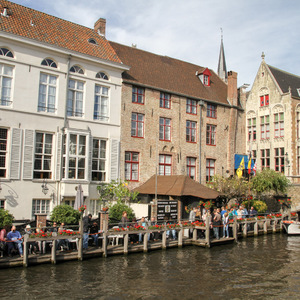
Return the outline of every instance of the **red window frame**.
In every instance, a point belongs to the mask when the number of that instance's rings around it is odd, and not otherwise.
[[[186,164],[187,170],[187,176],[188,176],[193,179],[195,180],[196,178],[196,158],[194,157],[187,157],[187,166]],[[192,169],[193,170],[195,175],[193,177],[192,173]]]
[[[267,95],[260,96],[260,105],[261,107],[265,106],[269,106],[269,94],[265,94]]]
[[[283,173],[284,173],[285,167],[285,158],[284,147],[280,147],[282,148],[274,148],[274,155],[275,167],[275,171],[277,171]]]
[[[267,117],[270,117],[268,116],[262,116],[260,120],[261,120],[260,131],[261,129],[260,135],[261,133],[261,140],[269,140],[270,138],[270,123],[271,122],[267,121]]]
[[[274,116],[274,136],[275,138],[284,137],[284,120],[285,119],[281,120],[281,115],[284,115],[283,112],[279,112],[281,113],[275,113]],[[276,115],[278,118],[277,122],[276,120]]]
[[[190,114],[197,115],[197,102],[196,100],[188,99],[186,101],[186,113]]]
[[[131,137],[140,138],[144,138],[144,114],[136,113],[132,113],[131,122]],[[139,126],[142,126],[142,135],[139,135]],[[139,117],[142,116],[142,120],[139,120]],[[136,116],[136,119],[133,118],[133,116]]]
[[[172,155],[159,154],[159,175],[168,176],[168,175],[172,175]],[[168,168],[170,169],[170,173],[166,172],[166,168]],[[168,158],[170,159],[170,163],[166,162],[167,157]],[[161,158],[163,158],[162,162],[161,159]],[[161,172],[162,171],[164,172]]]
[[[186,140],[187,142],[196,143],[196,135],[197,123],[193,121],[188,121],[187,119],[186,124]]]
[[[212,178],[215,174],[215,164],[216,160],[214,159],[207,159],[206,162],[206,182],[211,182],[212,180]],[[211,174],[211,170],[213,170],[213,175]]]
[[[145,92],[144,88],[136,87],[133,86],[132,89],[132,103],[134,103],[144,105],[144,102]],[[141,101],[138,100],[141,99]]]
[[[171,107],[171,96],[170,94],[161,92],[160,95],[160,108],[170,109]]]
[[[159,122],[159,140],[164,141],[171,141],[171,119],[162,117],[160,117]],[[167,136],[166,138],[168,131],[169,133],[169,139]]]
[[[206,127],[206,145],[209,145],[216,146],[216,125],[207,124]]]
[[[126,151],[125,154],[125,180],[130,181],[135,181],[135,182],[139,181],[139,154],[138,152],[134,152]],[[133,176],[135,170],[134,170],[133,166],[137,166],[137,179],[134,179]],[[128,166],[130,168],[129,173],[129,174],[131,176],[127,177],[126,167]],[[134,154],[136,156],[137,154],[137,160],[134,160],[133,158]],[[129,154],[129,159],[128,157]]]
[[[207,117],[210,118],[216,119],[217,117],[217,107],[216,105],[208,104],[207,105]]]

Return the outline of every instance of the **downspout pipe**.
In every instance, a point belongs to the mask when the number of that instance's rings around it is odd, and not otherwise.
[[[202,151],[202,133],[201,135],[202,127],[202,107],[204,107],[204,102],[205,101],[201,100],[199,102],[200,113],[199,111],[200,118],[199,116],[199,182],[201,185],[201,177],[202,169],[201,171],[202,163],[201,165]]]
[[[63,130],[68,126],[67,121],[67,116],[68,94],[69,77],[70,71],[69,72],[70,68],[70,64],[71,58],[72,57],[69,53],[67,64],[66,82],[66,89],[65,100],[65,104],[64,121],[64,127],[61,129]]]

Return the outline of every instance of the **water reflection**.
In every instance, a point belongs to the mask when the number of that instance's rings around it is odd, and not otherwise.
[[[206,249],[195,247],[189,247],[129,255],[93,259],[81,262],[71,262],[55,265],[44,265],[36,266],[25,269],[21,268],[1,270],[0,286],[2,295],[1,299],[129,299],[157,300],[162,299],[285,299],[298,299],[300,272],[300,237],[287,237],[286,235],[276,234],[241,240],[236,244]]]

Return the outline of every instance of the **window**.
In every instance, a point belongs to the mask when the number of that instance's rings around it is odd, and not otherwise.
[[[198,72],[196,73],[198,77],[205,87],[206,86],[210,86],[210,81],[211,73],[207,67],[202,73],[198,74]]]
[[[196,122],[190,121],[186,121],[186,141],[189,142],[196,142]]]
[[[256,150],[252,150],[252,154],[251,152],[252,156],[253,157],[251,158],[256,160],[257,155],[257,151]]]
[[[170,97],[171,98],[170,94],[164,93],[161,92],[160,95],[160,106],[161,108],[165,108],[170,109],[171,103]]]
[[[97,44],[96,40],[92,38],[90,38],[89,37],[88,42],[92,44]]]
[[[84,74],[84,73],[83,69],[79,66],[77,65],[75,65],[70,68],[70,72],[80,74]]]
[[[83,93],[84,83],[80,81],[74,80],[69,80],[68,94],[67,107],[67,115],[69,116],[82,117],[83,115]]]
[[[284,173],[284,163],[285,157],[284,148],[276,148],[274,149],[275,153],[274,157],[275,159],[275,171],[280,171],[278,172]]]
[[[44,59],[41,63],[41,65],[48,66],[48,67],[57,68],[57,64],[51,59],[45,58],[47,59]]]
[[[75,202],[75,200],[65,200],[65,198],[62,202],[62,204],[72,206],[70,207],[74,208]]]
[[[108,95],[109,89],[106,87],[95,85],[95,94],[94,113],[94,120],[108,121],[109,115],[109,111],[108,106],[109,108],[109,99]]]
[[[206,182],[211,182],[213,179],[214,174],[215,176],[215,160],[213,159],[207,159],[206,162]]]
[[[211,125],[207,124],[206,129],[206,144],[209,145],[216,145],[216,127],[215,125]]]
[[[261,107],[265,106],[269,106],[269,95],[262,95],[264,96],[260,96],[260,105]]]
[[[276,138],[280,137],[284,137],[284,113],[282,112],[280,113],[278,113],[274,114],[274,137]]]
[[[94,216],[98,215],[98,214],[101,210],[101,200],[95,199],[91,199],[90,202],[90,209],[89,213],[90,213]]]
[[[5,106],[10,106],[12,102],[11,99],[11,92],[13,73],[13,67],[2,64],[0,64],[0,105]]]
[[[132,137],[136,137],[143,138],[144,136],[144,115],[142,114],[136,113],[132,113],[131,124],[131,135]]]
[[[191,157],[187,157],[187,176],[188,176],[193,179],[195,179],[196,173],[196,158]]]
[[[92,172],[92,180],[95,181],[106,181],[106,146],[107,144],[105,140],[97,139],[93,139],[93,143]]]
[[[33,177],[36,178],[41,178],[39,179],[45,178],[49,179],[52,178],[51,166],[52,156],[52,141],[53,135],[51,134],[46,133],[42,133],[36,132],[35,148],[34,169],[34,173]]]
[[[139,153],[135,152],[125,152],[125,180],[132,181],[138,181],[139,179]]]
[[[5,200],[0,200],[0,209],[5,209]]]
[[[159,157],[159,175],[171,175],[172,159],[171,155],[164,155],[160,154]]]
[[[132,102],[135,103],[144,104],[144,90],[143,88],[133,87],[132,90]]]
[[[34,216],[36,214],[49,214],[50,212],[50,200],[38,199],[32,201],[32,215]]]
[[[170,141],[171,139],[171,119],[167,119],[167,118],[160,117],[159,122],[159,139],[165,141]]]
[[[196,100],[193,100],[187,99],[186,106],[186,112],[192,114],[197,114],[197,104]]]
[[[14,55],[13,54],[9,49],[5,48],[0,48],[0,55],[8,57],[14,58]]]
[[[108,76],[103,72],[99,72],[96,74],[96,78],[97,78],[105,80],[109,80]]]
[[[63,159],[63,170],[64,178],[69,179],[85,179],[86,160],[86,136],[78,134],[70,134],[68,135],[64,135]]]
[[[269,139],[270,137],[270,129],[269,120],[269,116],[262,116],[260,120],[261,120],[261,137],[262,141],[264,139]]]
[[[256,139],[256,118],[249,118],[248,121],[248,141],[255,141]]]
[[[269,169],[270,167],[270,149],[262,149],[261,152],[261,168],[262,170],[266,168]]]
[[[207,117],[210,118],[216,118],[217,116],[217,106],[215,105],[207,104]]]
[[[41,73],[40,76],[39,94],[38,107],[38,111],[49,112],[54,113],[55,111],[56,99],[56,91],[57,77],[52,75]]]
[[[300,112],[297,112],[297,137],[299,140],[300,136]]]
[[[0,178],[5,178],[7,175],[7,144],[8,134],[8,130],[3,128],[0,128]]]

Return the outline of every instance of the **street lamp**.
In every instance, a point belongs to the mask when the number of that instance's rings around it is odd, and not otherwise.
[[[49,189],[47,186],[46,180],[44,179],[42,186],[41,184],[42,190],[42,191],[44,194],[45,195],[48,193]]]

